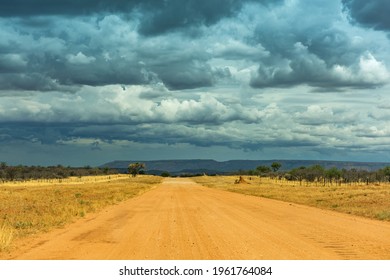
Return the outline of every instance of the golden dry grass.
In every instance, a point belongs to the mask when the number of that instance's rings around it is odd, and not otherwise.
[[[4,223],[5,224],[0,225],[0,252],[6,250],[10,245],[12,241],[13,237],[13,229],[9,226]]]
[[[205,186],[250,195],[274,199],[327,209],[374,219],[390,221],[390,184],[373,184],[367,185],[363,184],[357,185],[340,185],[321,186],[314,183],[311,184],[278,180],[275,179],[244,176],[245,180],[250,184],[233,184],[239,176],[203,176],[201,177],[194,177],[193,180]]]
[[[8,182],[0,184],[0,251],[3,251],[10,247],[12,239],[18,239],[33,234],[47,231],[53,228],[60,227],[86,215],[88,213],[97,211],[109,205],[113,205],[142,193],[148,190],[161,181],[161,177],[149,176],[144,176],[130,177],[127,175],[112,175],[108,176],[101,176],[73,178],[58,180],[53,180],[21,182]]]

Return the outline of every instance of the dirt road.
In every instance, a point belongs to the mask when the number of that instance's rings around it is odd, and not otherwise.
[[[119,205],[113,206],[97,214],[91,215],[66,227],[25,242],[24,247],[13,254],[10,258],[21,259],[184,259],[357,259],[390,259],[390,223],[370,220],[304,206],[206,188],[199,185],[188,179],[166,179],[163,183],[154,189],[136,198],[131,199]]]

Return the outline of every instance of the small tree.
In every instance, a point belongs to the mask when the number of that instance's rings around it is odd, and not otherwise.
[[[263,166],[260,166],[256,167],[257,174],[260,176],[263,176],[271,172],[271,168],[267,166],[261,165]]]
[[[277,172],[281,167],[282,165],[278,162],[273,162],[271,165],[271,167],[273,171],[273,172]]]
[[[335,179],[336,183],[336,184],[340,182],[339,181],[341,177],[341,171],[336,168],[337,167],[333,167],[325,171],[325,175],[328,179],[330,183],[331,185]]]
[[[140,163],[136,162],[137,163],[133,163],[129,164],[128,169],[128,173],[132,175],[134,177],[136,177],[141,171],[141,170],[146,168],[145,164],[144,163]]]
[[[300,182],[300,186],[306,175],[306,167],[304,166],[300,166],[302,167],[292,169],[289,174],[293,180],[297,180]]]
[[[386,180],[386,177],[389,183],[390,181],[390,166],[387,166],[381,170],[383,173],[385,177],[384,179]]]

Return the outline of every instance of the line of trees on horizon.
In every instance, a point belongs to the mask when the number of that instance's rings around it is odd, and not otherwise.
[[[67,166],[67,167],[60,165],[44,167],[40,166],[26,166],[22,165],[14,166],[9,166],[4,162],[0,162],[0,182],[9,181],[22,181],[38,179],[62,179],[70,177],[92,176],[101,175],[105,175],[118,174],[118,170],[106,167],[102,168],[86,166],[84,167],[73,167]]]
[[[390,183],[390,165],[374,171],[363,170],[354,168],[350,169],[339,169],[336,167],[332,167],[327,169],[320,165],[313,165],[307,167],[303,166],[286,171],[279,171],[282,165],[277,162],[273,162],[270,166],[262,165],[253,170],[243,171],[238,172],[238,175],[245,175],[265,177],[269,177],[279,179],[284,179],[290,181],[299,181],[301,185],[304,182],[316,183],[318,185],[346,184],[359,183],[363,183],[367,184],[374,183],[386,182]]]
[[[344,168],[340,169],[336,167],[326,168],[318,164],[310,166],[303,166],[289,170],[280,171],[282,167],[281,163],[274,161],[269,166],[265,165],[258,166],[252,170],[240,170],[235,172],[231,172],[224,175],[244,175],[264,177],[269,177],[274,179],[292,181],[299,181],[300,184],[305,183],[314,183],[319,186],[323,185],[346,184],[354,184],[358,183],[363,184],[386,182],[390,183],[390,166],[385,167],[377,170],[371,171],[353,168],[349,169]],[[147,166],[143,163],[137,162],[128,165],[127,173],[135,176],[138,174],[148,174],[144,170]],[[166,171],[165,171],[158,175],[165,177],[189,177],[207,175],[212,176],[219,175],[215,173],[209,174],[205,173],[191,174],[187,173],[178,175],[173,175]]]
[[[338,169],[337,167],[325,168],[321,165],[303,166],[286,171],[281,171],[282,164],[278,162],[274,162],[268,166],[266,165],[257,166],[254,170],[241,170],[229,173],[231,175],[244,175],[264,177],[268,177],[279,180],[298,181],[302,184],[305,183],[314,183],[317,185],[323,185],[363,183],[367,184],[374,183],[386,182],[390,183],[390,165],[380,169],[371,171],[360,169]],[[14,166],[9,166],[4,162],[0,162],[0,182],[11,181],[23,181],[37,179],[62,179],[70,177],[74,177],[104,175],[123,173],[123,171],[107,167],[100,168],[87,166],[83,167],[74,167],[58,165],[45,167],[39,166],[26,166],[22,165]],[[128,165],[127,173],[135,177],[138,174],[146,174],[146,164],[139,162]],[[169,172],[163,172],[160,176],[167,177],[172,176]],[[204,175],[203,174],[185,174],[184,177]],[[219,175],[217,174],[208,174],[211,175]]]

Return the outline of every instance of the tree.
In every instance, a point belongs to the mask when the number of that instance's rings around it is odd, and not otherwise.
[[[323,181],[325,186],[325,181],[323,180],[324,178],[325,170],[322,166],[318,165],[314,165],[305,169],[305,180],[307,180],[309,182],[318,182]]]
[[[256,170],[259,175],[260,176],[264,176],[264,175],[269,173],[271,172],[271,168],[269,166],[265,166],[264,165],[256,167]]]
[[[290,172],[290,176],[295,180],[298,180],[300,183],[301,186],[302,182],[306,176],[306,167],[304,166],[300,166],[302,167],[292,169]]]
[[[333,167],[325,171],[325,175],[329,180],[330,184],[332,184],[334,180],[338,183],[340,178],[341,178],[341,171],[336,168],[337,167]]]
[[[277,172],[281,167],[282,165],[278,162],[273,162],[271,165],[271,167],[273,171],[273,172]]]
[[[128,169],[128,173],[130,174],[134,177],[136,177],[136,175],[140,173],[142,169],[145,169],[146,167],[144,163],[140,163],[136,162],[137,163],[133,163],[129,164]]]
[[[383,173],[385,178],[384,179],[388,178],[387,179],[389,183],[390,181],[390,166],[387,166],[381,170]]]
[[[6,178],[10,181],[14,181],[16,178],[18,172],[18,168],[16,167],[8,167],[6,170]]]

